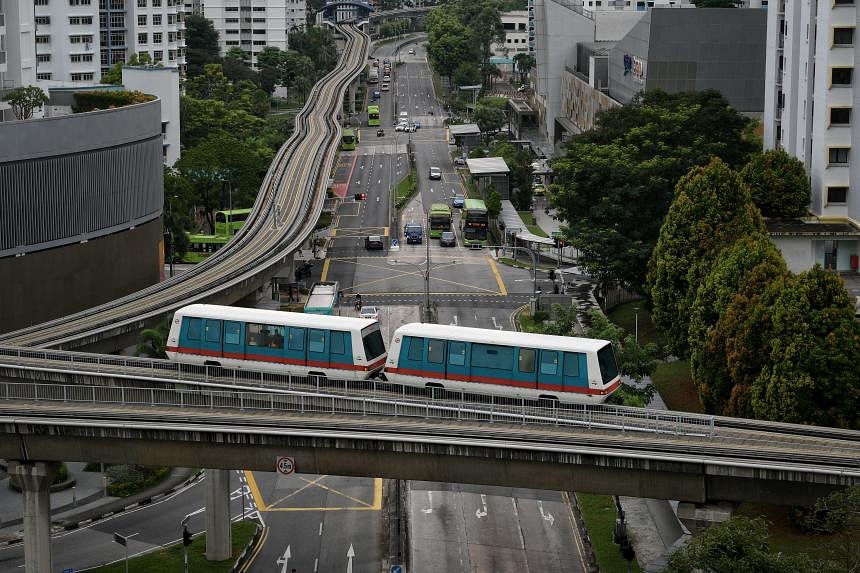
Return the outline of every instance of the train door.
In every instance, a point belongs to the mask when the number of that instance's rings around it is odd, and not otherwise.
[[[588,388],[587,367],[587,362],[586,355],[582,353],[577,353],[565,352],[562,374],[564,391],[574,391],[578,388]]]
[[[446,341],[437,339],[427,339],[427,347],[426,360],[424,366],[424,370],[430,374],[426,376],[435,378],[446,379],[445,373]]]
[[[553,390],[557,391],[562,389],[562,377],[560,360],[561,354],[559,351],[551,350],[541,350],[538,371],[538,388],[544,390]]]
[[[519,348],[517,351],[517,360],[516,369],[512,378],[521,385],[527,383],[529,388],[534,389],[536,386],[536,378],[537,374],[536,361],[538,353],[537,349],[525,348]]]
[[[287,338],[284,351],[287,363],[302,366],[307,365],[306,352],[306,337],[307,333],[305,328],[292,327],[288,327]]]
[[[224,329],[223,352],[224,357],[232,359],[241,360],[245,358],[243,329],[243,323],[236,321],[224,321]]]
[[[448,345],[447,378],[453,380],[459,380],[464,381],[468,380],[469,370],[467,355],[467,343],[458,341],[449,341]]]
[[[205,355],[218,357],[222,356],[222,320],[204,319],[204,330],[201,345]]]
[[[320,329],[308,329],[307,348],[307,367],[324,368],[329,368],[329,338],[326,330]]]

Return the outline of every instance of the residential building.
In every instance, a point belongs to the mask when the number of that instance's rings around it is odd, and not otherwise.
[[[185,67],[185,29],[184,18],[185,10],[181,0],[100,0],[101,9],[100,13],[101,21],[100,38],[101,47],[100,60],[102,72],[107,71],[115,62],[128,61],[132,54],[147,54],[153,62],[162,64],[169,67],[176,66],[183,74]]]
[[[141,91],[158,97],[161,102],[161,118],[162,148],[165,165],[171,166],[179,159],[180,153],[180,75],[178,67],[146,66],[125,66],[122,71],[122,83],[126,90]]]
[[[767,53],[764,122],[764,144],[767,149],[781,148],[801,161],[809,174],[812,192],[810,210],[813,217],[792,228],[773,229],[775,242],[782,250],[790,269],[797,271],[806,269],[817,263],[842,271],[856,270],[860,253],[860,194],[857,190],[860,179],[860,157],[853,151],[853,141],[860,141],[860,122],[855,121],[853,105],[860,92],[855,87],[854,65],[860,43],[856,37],[857,8],[853,0],[837,0],[827,3],[810,3],[798,0],[775,0],[768,5]]]
[[[97,83],[102,75],[99,65],[100,43],[100,13],[98,0],[67,0],[63,1],[33,0],[34,9],[36,66],[36,79],[40,81],[78,82]]]
[[[0,97],[10,89],[36,84],[35,29],[33,10],[18,0],[0,0]],[[0,122],[14,120],[10,105],[0,101]]]
[[[307,13],[306,0],[205,0],[203,7],[203,15],[211,21],[219,36],[219,42],[222,54],[233,48],[240,48],[250,55],[252,65],[256,63],[256,55],[269,45],[285,51],[288,47],[288,33],[295,29],[304,29]]]

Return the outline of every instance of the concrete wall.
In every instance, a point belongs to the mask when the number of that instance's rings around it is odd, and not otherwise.
[[[161,115],[165,165],[172,166],[179,159],[181,146],[180,133],[180,74],[178,67],[136,66],[134,67],[124,67],[122,71],[122,80],[124,85],[128,90],[139,91],[157,96],[161,103]]]
[[[808,237],[771,237],[771,241],[777,246],[785,259],[788,269],[796,274],[807,270],[814,266],[815,258],[813,243]]]

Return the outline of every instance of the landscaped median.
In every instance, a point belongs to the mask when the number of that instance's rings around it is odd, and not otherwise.
[[[406,177],[397,184],[396,191],[395,207],[399,209],[405,206],[408,202],[416,193],[418,188],[416,170],[411,168]]]

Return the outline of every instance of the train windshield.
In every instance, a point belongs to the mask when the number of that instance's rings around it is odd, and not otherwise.
[[[597,354],[599,364],[603,383],[605,384],[610,382],[619,375],[615,354],[614,353],[612,343],[607,343],[604,347],[599,350]]]
[[[385,353],[385,347],[382,335],[377,324],[364,329],[362,332],[362,336],[364,349],[368,362],[369,361]]]

